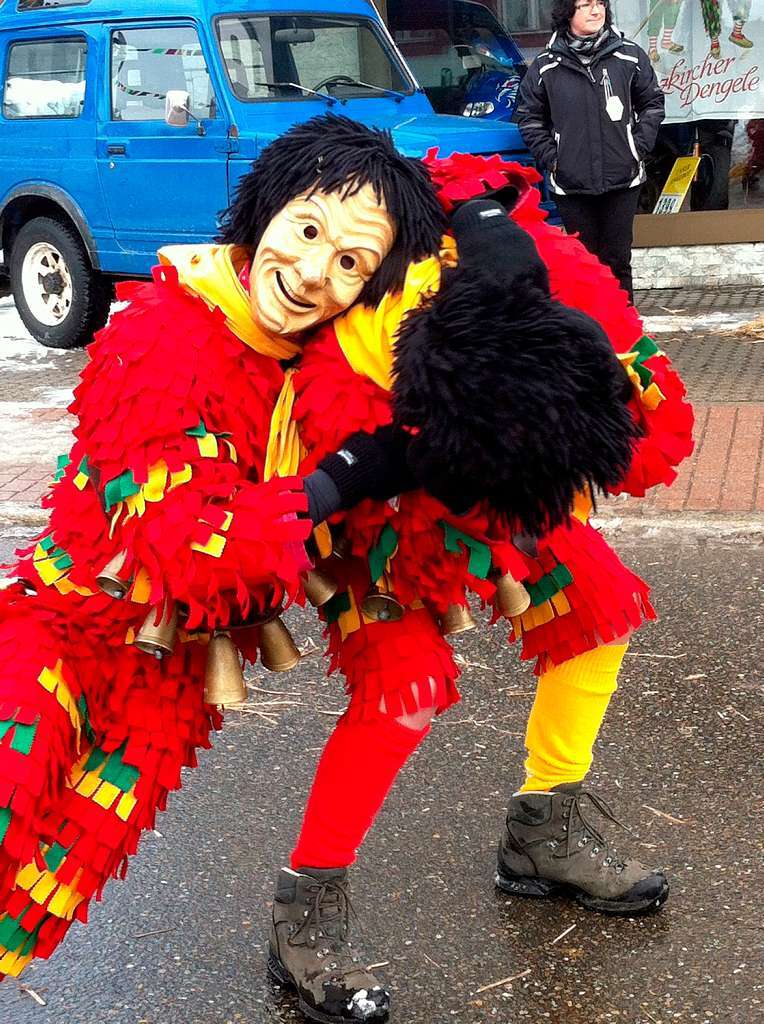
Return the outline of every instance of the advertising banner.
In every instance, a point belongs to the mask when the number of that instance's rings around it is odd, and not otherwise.
[[[764,0],[612,0],[614,23],[648,53],[666,97],[666,123],[677,123],[707,118],[747,120],[764,116]]]

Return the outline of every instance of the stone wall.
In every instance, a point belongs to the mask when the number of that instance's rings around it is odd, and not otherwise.
[[[633,249],[634,286],[638,289],[693,287],[740,286],[764,285],[764,243],[751,243],[661,247]]]

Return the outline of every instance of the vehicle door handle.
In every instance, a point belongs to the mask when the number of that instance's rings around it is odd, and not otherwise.
[[[126,155],[126,144],[109,144],[106,149],[107,155]]]

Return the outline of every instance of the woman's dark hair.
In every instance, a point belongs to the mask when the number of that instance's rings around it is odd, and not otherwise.
[[[552,26],[555,31],[567,31],[575,12],[576,3],[582,0],[554,0],[551,10],[551,16]],[[606,0],[605,7],[605,27],[609,28],[612,24],[612,15],[609,0]]]
[[[361,293],[359,301],[368,306],[376,306],[387,291],[401,291],[409,263],[438,253],[445,224],[445,218],[427,169],[420,160],[403,156],[395,147],[390,132],[367,127],[344,116],[326,114],[297,125],[268,145],[247,174],[239,181],[232,205],[222,214],[219,241],[256,248],[269,222],[290,201],[315,189],[349,196],[369,184],[394,221],[397,231],[392,249]]]

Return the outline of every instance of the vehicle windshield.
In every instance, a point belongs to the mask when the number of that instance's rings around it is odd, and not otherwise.
[[[390,93],[411,94],[415,87],[382,35],[377,33],[372,22],[361,18],[309,16],[266,16],[238,14],[217,19],[217,34],[232,90],[238,99],[247,102],[278,98],[313,98],[310,91],[318,91],[343,101],[349,98],[385,96]]]
[[[456,1],[452,6],[452,16],[448,28],[453,46],[469,46],[473,53],[483,59],[483,63],[495,62],[501,66],[512,67],[523,59],[514,43],[490,10],[481,4],[473,2],[460,2]]]
[[[461,58],[468,55],[479,58],[484,66],[516,67],[524,64],[523,55],[490,9],[483,4],[469,0],[423,0],[414,4],[407,0],[388,0],[388,15],[395,40],[405,56],[413,61],[416,70],[416,57],[434,59],[439,52],[446,53],[449,48]]]

